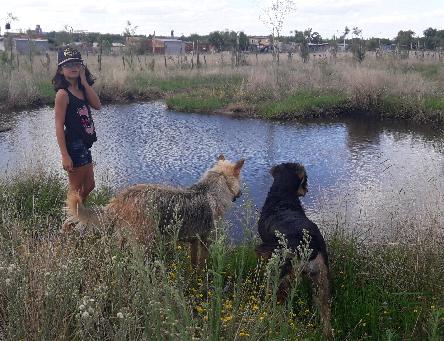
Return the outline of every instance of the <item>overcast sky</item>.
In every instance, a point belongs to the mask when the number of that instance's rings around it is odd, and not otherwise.
[[[73,0],[69,1],[53,0],[0,0],[0,21],[3,34],[6,14],[11,12],[20,19],[12,24],[13,30],[33,28],[39,23],[44,31],[63,30],[65,25],[70,25],[75,30],[84,30],[92,32],[113,33],[122,33],[128,20],[137,27],[136,34],[149,34],[156,30],[156,35],[169,35],[173,29],[176,36],[187,35],[192,33],[207,34],[212,31],[227,29],[244,32],[249,35],[269,34],[270,30],[263,22],[260,17],[270,0],[164,0],[160,1],[148,0]],[[296,10],[289,13],[286,19],[282,34],[289,35],[292,30],[302,30],[310,27],[317,31],[324,37],[341,34],[347,24],[350,28],[358,25],[362,30],[364,37],[376,36],[394,38],[399,30],[412,29],[418,36],[422,36],[422,32],[429,27],[444,29],[444,0],[394,0],[390,1],[378,0],[294,0]]]

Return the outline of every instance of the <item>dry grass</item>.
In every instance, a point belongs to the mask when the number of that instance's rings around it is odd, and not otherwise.
[[[85,60],[93,74],[97,76],[96,89],[104,101],[124,101],[136,99],[146,100],[163,98],[177,94],[194,92],[196,99],[207,96],[207,92],[220,92],[221,103],[245,103],[255,111],[259,111],[263,102],[283,100],[302,91],[317,94],[339,94],[347,98],[347,107],[359,111],[367,111],[395,116],[436,120],[442,116],[444,109],[436,106],[427,106],[423,102],[443,97],[444,65],[438,59],[400,59],[390,55],[380,58],[369,55],[362,64],[357,63],[348,55],[342,55],[335,59],[330,56],[314,55],[306,65],[295,55],[291,60],[282,55],[279,67],[273,64],[270,55],[246,55],[244,66],[232,67],[230,53],[213,54],[200,57],[201,65],[197,67],[195,56],[192,63],[191,56],[166,58],[166,68],[164,56],[134,56],[132,64],[129,57],[125,56],[125,65],[121,56],[104,56],[102,60],[102,71],[98,71],[97,57],[90,55]],[[55,54],[48,72],[44,67],[39,57],[35,57],[32,75],[26,58],[22,57],[19,68],[10,69],[8,65],[0,65],[0,71],[3,77],[0,87],[0,103],[5,107],[16,108],[42,103],[52,103],[53,97],[50,80],[55,72]],[[189,102],[190,94],[185,100]]]

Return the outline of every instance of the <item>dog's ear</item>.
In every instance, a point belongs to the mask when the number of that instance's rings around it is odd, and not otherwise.
[[[300,180],[302,181],[306,176],[306,172],[304,168],[300,169],[296,172],[297,176],[299,179]]]
[[[240,171],[244,164],[245,161],[246,160],[242,159],[240,160],[235,164],[234,169],[234,175],[237,176],[240,174]]]
[[[274,177],[277,175],[279,169],[279,165],[277,165],[273,166],[270,170],[270,174],[273,178]]]
[[[305,195],[308,191],[307,183],[308,181],[308,177],[306,172],[304,168],[301,168],[296,174],[299,180],[298,188],[297,192],[298,196],[305,196]]]
[[[217,161],[225,160],[225,158],[223,154],[221,154],[217,157]]]

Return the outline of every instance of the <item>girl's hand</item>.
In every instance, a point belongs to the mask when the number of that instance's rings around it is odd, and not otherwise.
[[[85,66],[83,65],[81,65],[80,72],[80,80],[82,85],[84,86],[88,85],[86,78],[85,70]]]
[[[62,161],[63,169],[68,172],[68,173],[73,171],[73,163],[71,157],[68,155],[62,157]]]

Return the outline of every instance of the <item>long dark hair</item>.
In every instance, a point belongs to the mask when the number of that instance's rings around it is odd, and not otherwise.
[[[66,89],[68,88],[70,84],[60,72],[62,68],[63,67],[59,66],[54,77],[53,76],[52,82],[55,92],[56,92],[60,89]],[[96,78],[92,75],[87,66],[85,66],[85,74],[87,82],[89,85],[93,85],[95,81]],[[83,91],[85,89],[84,88],[80,81],[80,76],[78,79],[78,85],[79,89]]]

